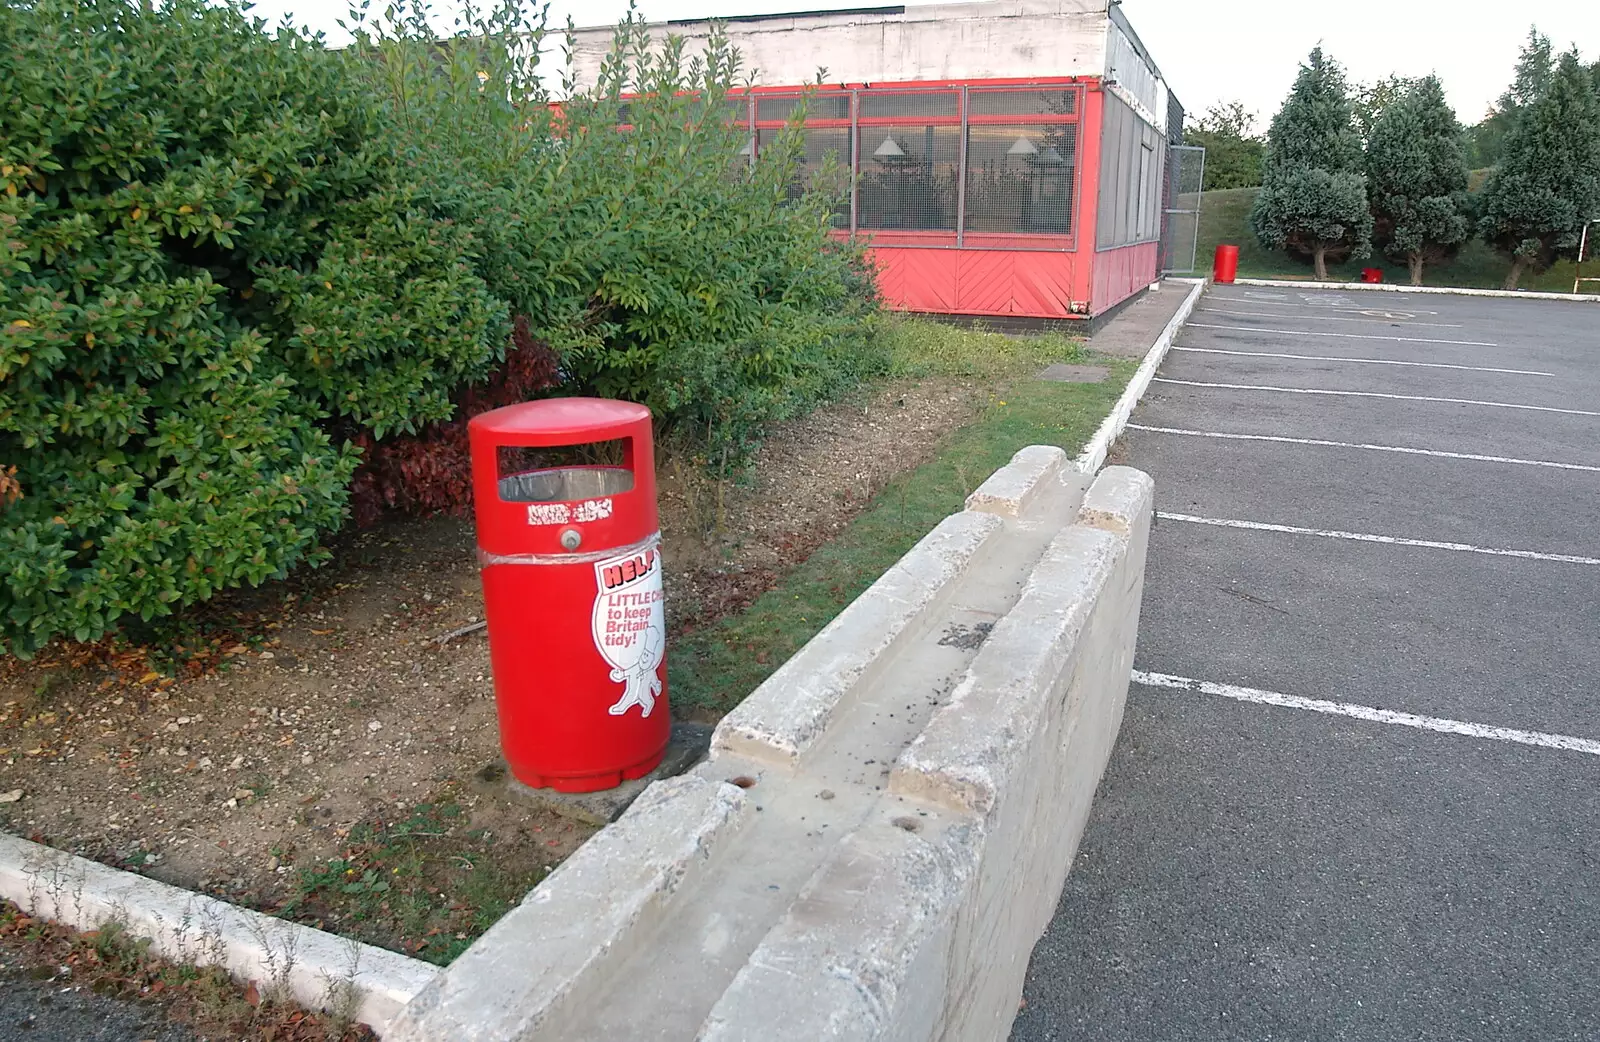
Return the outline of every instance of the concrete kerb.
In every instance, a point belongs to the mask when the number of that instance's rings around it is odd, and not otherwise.
[[[256,982],[265,995],[276,992],[305,1007],[352,1018],[385,1035],[393,1018],[408,1001],[441,973],[440,968],[406,956],[245,909],[139,875],[113,868],[0,832],[0,895],[34,916],[87,932],[115,923],[134,936],[151,941],[150,953],[180,964],[220,967],[237,979]]]
[[[1086,447],[1073,463],[1083,474],[1095,474],[1103,464],[1111,446],[1124,429],[1134,409],[1142,397],[1184,323],[1192,313],[1207,283],[1204,279],[1171,279],[1173,283],[1190,285],[1188,295],[1152,345],[1111,412],[1102,423]]]
[[[1531,300],[1555,300],[1585,303],[1600,303],[1600,294],[1571,294],[1541,291],[1503,290],[1457,287],[1424,287],[1385,283],[1315,282],[1274,279],[1237,278],[1233,284],[1262,287],[1322,290],[1352,290],[1466,296]]]

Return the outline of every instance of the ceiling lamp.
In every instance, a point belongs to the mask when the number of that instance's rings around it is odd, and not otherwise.
[[[1007,155],[1014,156],[1030,156],[1038,154],[1038,149],[1026,135],[1018,137],[1007,151]]]
[[[906,153],[893,138],[892,135],[886,135],[885,139],[875,150],[873,155],[879,158],[904,157]]]

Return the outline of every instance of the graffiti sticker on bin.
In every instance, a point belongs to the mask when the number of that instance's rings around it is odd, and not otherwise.
[[[610,498],[583,501],[575,505],[566,503],[546,503],[528,504],[528,524],[533,526],[591,522],[611,518],[614,508]]]

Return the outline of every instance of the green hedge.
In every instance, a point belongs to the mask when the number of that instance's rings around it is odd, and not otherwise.
[[[711,458],[736,460],[768,424],[882,366],[864,331],[873,300],[859,253],[827,238],[827,193],[788,201],[798,143],[792,134],[754,171],[732,162],[741,138],[716,116],[737,61],[718,43],[707,62],[685,64],[676,48],[649,55],[637,24],[624,26],[604,91],[553,110],[532,80],[530,54],[543,32],[503,12],[446,42],[412,19],[380,33],[359,25],[356,45],[340,53],[292,32],[271,33],[233,7],[174,0],[150,7],[111,0],[0,0],[0,341],[0,474],[16,468],[0,488],[0,649],[25,654],[57,635],[93,640],[130,615],[150,620],[240,583],[258,583],[325,556],[319,540],[344,522],[361,443],[405,438],[451,419],[505,356],[513,317],[559,357],[563,393],[604,393],[640,400],[705,443]],[[644,87],[627,132],[617,130],[619,92]]]

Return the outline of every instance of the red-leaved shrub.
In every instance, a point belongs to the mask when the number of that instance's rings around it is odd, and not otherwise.
[[[557,358],[547,344],[534,340],[525,314],[514,316],[511,343],[503,366],[487,383],[470,386],[458,397],[456,413],[450,421],[428,425],[415,435],[397,435],[378,441],[367,431],[352,439],[361,448],[363,461],[352,479],[351,511],[358,526],[369,527],[391,509],[422,516],[444,512],[465,513],[473,502],[467,422],[478,413],[531,399],[561,383]]]

